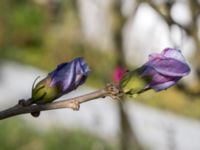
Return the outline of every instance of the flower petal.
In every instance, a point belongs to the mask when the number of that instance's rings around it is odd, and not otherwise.
[[[172,58],[179,61],[183,63],[186,63],[185,59],[180,50],[173,48],[166,48],[162,51],[161,55],[162,55],[167,58]]]
[[[170,81],[162,83],[158,84],[149,86],[155,90],[155,91],[159,92],[159,91],[167,89],[172,86],[176,84],[176,81]]]
[[[149,87],[154,89],[154,90],[158,91],[169,88],[169,87],[174,85],[181,77],[166,76],[166,75],[161,74],[156,70],[152,67],[150,66],[145,66],[144,71],[142,74],[143,78],[144,76],[148,76],[151,77],[151,80],[147,86],[148,89]]]
[[[150,66],[146,66],[146,68],[145,68],[143,73],[140,75],[144,77],[146,76],[149,77],[147,76],[151,77],[151,81],[150,84],[153,85],[166,82],[174,80],[174,79],[178,77],[167,76],[162,74],[161,74],[156,70],[152,67]]]
[[[89,66],[87,65],[82,57],[80,57],[75,60],[77,63],[76,68],[77,72],[79,69],[83,75],[84,74],[86,77],[90,71]]]
[[[157,71],[162,74],[168,76],[184,76],[188,74],[189,74],[190,70],[189,66],[186,64],[181,62],[174,59],[168,58],[164,58],[160,59],[155,59],[151,61],[148,62],[147,65],[152,67]]]
[[[164,57],[160,54],[156,53],[153,53],[149,55],[149,61],[151,61],[155,59],[158,59]]]
[[[89,72],[89,67],[85,62],[83,58],[79,57],[71,61],[72,62],[65,63],[58,65],[56,69],[50,73],[49,74],[50,77],[51,75],[52,81],[50,86],[54,86],[60,84],[58,85],[62,86],[62,91],[66,93],[71,91],[71,90],[75,89],[80,85],[84,83],[86,79]]]

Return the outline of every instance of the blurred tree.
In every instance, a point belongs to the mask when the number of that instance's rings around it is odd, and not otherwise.
[[[123,16],[121,9],[122,4],[122,0],[114,0],[113,3],[113,22],[114,20],[113,27],[113,36],[115,49],[116,55],[116,64],[115,68],[121,67],[123,68],[127,68],[126,62],[125,61],[123,45],[123,35],[122,37],[123,32],[123,28],[127,20],[128,19]],[[139,141],[138,140],[134,130],[131,126],[129,119],[126,113],[126,109],[124,105],[124,98],[122,98],[120,103],[118,103],[119,112],[120,124],[120,134],[121,150],[142,150],[143,148]]]

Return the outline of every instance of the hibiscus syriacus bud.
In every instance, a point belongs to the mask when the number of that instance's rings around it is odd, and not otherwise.
[[[181,53],[181,51],[173,48],[166,48],[159,54],[151,54],[149,57],[149,61],[139,68],[124,75],[120,83],[120,85],[122,89],[125,93],[131,94],[135,94],[139,93],[148,89],[154,89],[155,91],[159,91],[164,90],[174,85],[183,77],[189,74],[190,70],[190,69],[183,56]]]
[[[32,103],[41,104],[51,102],[63,95],[68,93],[75,89],[86,81],[89,72],[89,68],[88,66],[85,62],[83,58],[76,58],[70,62],[63,63],[57,66],[57,68],[48,74],[47,77],[40,81],[32,90]]]

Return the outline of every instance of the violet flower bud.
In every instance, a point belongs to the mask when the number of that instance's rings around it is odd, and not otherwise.
[[[180,50],[172,48],[166,48],[159,54],[151,54],[149,57],[149,61],[145,63],[142,67],[138,68],[137,69],[126,74],[125,75],[122,79],[120,83],[121,87],[125,92],[133,94],[138,93],[139,93],[148,89],[154,89],[155,91],[159,91],[164,90],[174,85],[183,77],[189,74],[190,70],[190,68],[186,62]],[[139,78],[141,84],[138,84],[138,82],[137,82],[137,86],[134,86],[134,82],[137,80],[138,81]]]
[[[89,66],[85,63],[84,59],[79,57],[69,62],[63,63],[57,66],[57,68],[48,74],[47,77],[40,81],[32,90],[32,99],[33,103],[40,104],[51,102],[63,95],[68,93],[76,89],[78,86],[83,84],[86,80],[89,73]]]

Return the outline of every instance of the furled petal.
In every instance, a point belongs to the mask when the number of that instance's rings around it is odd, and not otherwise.
[[[141,76],[147,76],[151,77],[151,82],[148,82],[150,83],[146,86],[154,89],[157,91],[158,91],[169,88],[169,87],[174,85],[181,77],[166,76],[166,75],[161,74],[156,70],[152,67],[150,66],[145,66],[144,69],[145,67],[143,74],[142,72]]]
[[[155,59],[158,59],[163,57],[163,55],[157,53],[153,53],[149,55],[149,61],[151,61]]]
[[[149,86],[156,91],[158,92],[162,90],[164,90],[176,84],[176,81],[170,81],[162,83],[158,84]]]
[[[69,66],[67,71],[64,73],[63,73],[61,78],[56,80],[59,80],[57,81],[61,83],[62,87],[62,91],[66,93],[74,89],[74,85],[73,85],[75,82],[74,83],[75,79],[75,72],[76,74],[75,69],[75,63],[73,63],[71,62]]]
[[[85,63],[84,59],[79,57],[75,59],[70,62],[61,64],[53,71],[50,74],[49,72],[49,77],[50,75],[52,79],[51,86],[55,86],[56,84],[60,84],[62,87],[62,91],[66,93],[76,88],[78,87],[76,86],[83,84],[85,81],[89,72],[89,68],[87,64]]]
[[[68,81],[71,81],[73,77],[73,74],[70,74],[71,71],[73,71],[73,67],[74,65],[70,63],[64,63],[59,65],[58,65],[56,69],[54,71],[50,72],[48,76],[50,76],[52,80],[51,84],[49,85],[52,86],[53,86],[57,84],[58,82],[63,81],[67,78],[68,78]],[[65,83],[68,84],[70,83]]]
[[[89,71],[89,67],[85,62],[83,59],[84,58],[77,58],[75,68],[76,75],[75,79],[75,83],[76,87],[79,83],[79,85],[85,82],[86,79],[88,75]]]
[[[148,62],[147,65],[153,67],[155,70],[164,75],[171,76],[184,76],[188,74],[189,74],[190,70],[189,66],[186,64],[181,62],[174,59],[168,58],[163,58],[159,59],[155,59],[151,61]]]
[[[78,57],[80,58],[77,58],[78,63],[79,62],[81,70],[81,74],[82,73],[86,76],[87,76],[90,70],[88,65],[87,65],[82,57]]]
[[[163,56],[168,58],[172,58],[179,61],[183,63],[186,63],[185,59],[180,50],[173,48],[166,48],[162,51],[161,55],[163,55]]]
[[[141,75],[142,76],[147,76],[151,77],[151,84],[156,84],[166,82],[170,80],[173,80],[173,77],[165,76],[161,74],[154,69],[153,67],[149,66],[146,65],[144,71]]]

